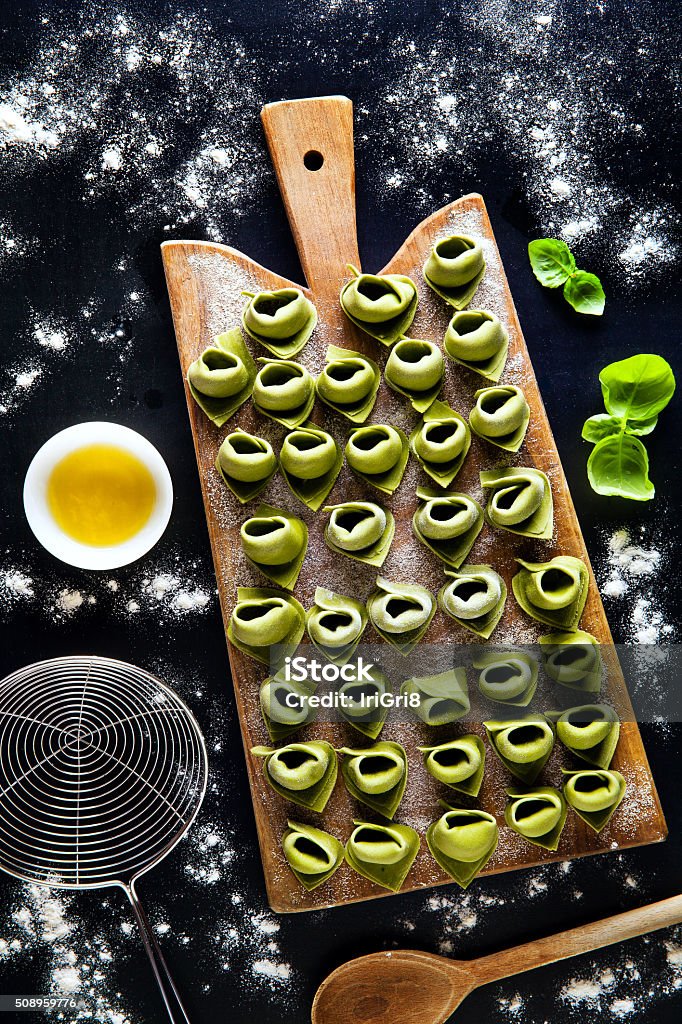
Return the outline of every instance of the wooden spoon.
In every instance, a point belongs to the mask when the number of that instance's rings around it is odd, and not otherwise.
[[[338,968],[323,981],[314,998],[311,1017],[313,1024],[443,1024],[467,995],[477,987],[563,959],[571,957],[659,929],[682,923],[682,894],[645,907],[628,911],[594,923],[582,926],[470,961],[454,960],[415,950],[392,951],[372,954],[352,960]]]

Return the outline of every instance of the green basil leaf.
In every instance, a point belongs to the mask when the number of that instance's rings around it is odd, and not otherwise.
[[[563,241],[550,238],[531,241],[528,246],[529,258],[534,275],[543,286],[553,288],[561,287],[576,270],[575,260],[567,244]]]
[[[578,269],[565,283],[563,293],[566,300],[577,312],[589,315],[600,315],[604,312],[605,300],[605,295],[599,278],[595,275]]]
[[[672,398],[676,384],[673,372],[666,360],[656,354],[639,354],[611,364],[603,369],[599,376],[606,408],[611,414],[630,420],[649,420],[660,413]]]
[[[625,432],[632,435],[643,436],[651,433],[657,425],[658,416],[656,415],[648,419],[640,420],[630,419],[626,421]]]
[[[596,443],[606,437],[620,433],[623,429],[623,420],[617,417],[606,414],[598,414],[589,418],[583,425],[582,434],[583,439],[592,443]]]
[[[639,439],[624,433],[606,437],[597,443],[588,460],[587,469],[590,484],[595,492],[602,495],[623,497],[631,500],[644,501],[650,500],[654,497],[655,489],[648,477],[648,457],[645,447]]]

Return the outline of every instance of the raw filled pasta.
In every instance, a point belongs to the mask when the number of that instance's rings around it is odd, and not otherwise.
[[[418,303],[418,294],[414,282],[407,276],[396,274],[379,275],[363,274],[349,264],[353,277],[341,288],[340,303],[345,313],[356,326],[386,346],[391,346],[406,333],[413,321]]]
[[[499,319],[489,311],[468,309],[454,314],[447,328],[444,339],[445,352],[452,360],[496,383],[501,377],[506,362],[509,341],[507,332]]]
[[[459,884],[465,890],[491,858],[498,844],[499,830],[494,816],[480,809],[464,809],[452,806],[444,801],[439,801],[446,809],[439,819],[428,827],[426,834],[427,844],[432,855],[442,869]]]
[[[445,564],[456,569],[464,562],[483,526],[484,518],[483,510],[476,500],[467,495],[459,493],[442,493],[431,488],[419,487],[416,493],[421,502],[413,516],[413,530],[419,541],[436,555]]]
[[[368,621],[368,614],[363,603],[349,596],[338,594],[319,586],[315,592],[315,603],[306,614],[306,625],[309,637],[317,649],[330,661],[338,665],[345,664],[352,655],[359,643]]]
[[[293,430],[285,437],[280,453],[280,464],[283,474],[292,493],[313,511],[318,511],[334,485],[343,464],[343,454],[340,447],[330,434],[308,423]]]
[[[263,364],[256,376],[253,387],[252,398],[255,409],[260,413],[291,429],[299,426],[306,421],[313,407],[315,398],[315,382],[307,369],[293,360],[268,360],[260,357],[259,361]]]
[[[557,556],[547,562],[533,563],[516,559],[521,568],[512,579],[512,588],[517,601],[523,610],[534,619],[559,629],[569,631],[576,631],[586,602],[589,582],[587,569],[583,561],[573,556]]]
[[[312,891],[329,879],[344,861],[344,848],[342,843],[327,832],[304,823],[288,820],[286,829],[282,838],[282,846],[285,858],[296,878],[308,891]]]
[[[466,235],[451,235],[437,241],[432,248],[423,270],[424,280],[435,292],[456,309],[462,310],[471,302],[479,285],[484,277],[486,265],[481,244],[477,239]]]
[[[508,770],[521,781],[527,784],[534,783],[550,757],[555,743],[554,725],[541,715],[527,715],[516,719],[488,721],[484,723],[489,743],[496,754]]]
[[[490,492],[485,514],[488,522],[493,526],[521,536],[545,540],[551,539],[553,532],[553,503],[550,482],[545,474],[533,468],[513,467],[480,472],[481,485]]]
[[[384,424],[373,424],[355,428],[351,433],[345,449],[346,460],[353,471],[362,478],[383,493],[392,494],[399,485],[403,477],[409,454],[409,446],[405,434],[397,428]]]
[[[533,844],[555,852],[558,848],[560,836],[564,826],[567,814],[567,806],[563,795],[554,787],[541,787],[522,791],[511,789],[507,791],[509,799],[505,811],[505,821],[509,827]]]
[[[242,548],[249,562],[263,574],[286,589],[293,589],[300,573],[307,549],[308,541],[308,529],[303,521],[284,510],[262,503],[254,516],[246,520],[241,526],[240,535]]]
[[[366,749],[358,749],[343,747],[338,750],[344,757],[341,764],[342,774],[348,792],[356,799],[388,819],[392,819],[402,799],[407,784],[408,770],[407,756],[403,746],[395,742],[381,741]]]
[[[335,786],[338,769],[337,759],[334,749],[328,742],[319,740],[291,744],[275,749],[258,745],[250,750],[253,755],[264,759],[264,771],[266,779],[273,790],[289,801],[319,812],[323,811]]]
[[[394,390],[408,397],[414,409],[422,414],[433,402],[441,388],[445,372],[444,361],[441,350],[431,341],[404,338],[394,345],[385,366],[384,375],[387,384]]]
[[[507,596],[507,588],[503,579],[490,565],[462,565],[459,570],[445,569],[445,575],[451,579],[439,590],[438,599],[440,608],[459,625],[484,639],[489,639],[503,614]]]
[[[480,737],[472,734],[461,736],[449,741],[433,746],[417,747],[424,755],[424,764],[427,771],[433,778],[456,791],[472,797],[477,797],[481,787],[485,768],[485,746]]]
[[[457,667],[431,676],[410,678],[402,684],[401,693],[407,695],[417,694],[419,698],[419,706],[410,708],[416,716],[428,726],[438,726],[453,723],[468,714],[470,706],[465,668]]]
[[[387,678],[375,664],[368,669],[370,679],[344,681],[339,687],[338,692],[342,701],[339,706],[340,715],[354,728],[363,735],[374,740],[378,737],[382,730],[388,715],[388,705],[382,698],[392,693],[392,686]]]
[[[356,872],[368,879],[393,892],[399,891],[418,853],[420,842],[418,833],[409,826],[400,824],[382,825],[366,822],[354,821],[355,828],[346,845],[345,852],[346,861]]]
[[[497,703],[518,707],[527,707],[536,693],[538,677],[538,664],[533,656],[520,650],[508,651],[483,650],[473,657],[473,667],[479,671],[478,688],[482,695]]]
[[[187,377],[190,393],[205,414],[219,427],[224,425],[244,402],[251,396],[256,376],[255,364],[238,328],[234,328],[214,338],[213,342],[188,368]]]
[[[331,550],[344,554],[353,559],[380,567],[388,554],[395,532],[395,521],[391,512],[372,502],[358,501],[352,501],[325,507],[324,511],[332,513],[324,531],[325,541]]]
[[[265,439],[236,428],[233,432],[227,435],[220,446],[216,460],[216,469],[227,486],[235,495],[241,503],[246,503],[260,493],[277,471],[278,462],[270,443]]]
[[[566,801],[577,814],[584,821],[597,833],[601,832],[606,826],[624,798],[627,786],[624,777],[617,771],[597,768],[572,771],[562,770],[564,775],[563,794]]]
[[[617,714],[608,704],[591,704],[571,708],[562,712],[547,712],[546,716],[549,721],[556,723],[557,736],[563,745],[577,757],[599,768],[608,769],[617,746],[620,733],[620,724]]]
[[[317,690],[312,682],[287,679],[281,669],[277,674],[264,680],[259,690],[259,702],[264,723],[272,742],[279,742],[309,723],[315,718],[316,710],[310,706],[309,697]]]
[[[478,390],[475,394],[476,402],[469,415],[470,427],[478,436],[507,451],[515,452],[519,450],[525,437],[530,417],[530,408],[520,387],[512,385],[498,385]]]
[[[292,655],[303,637],[305,617],[304,609],[293,596],[274,589],[262,588],[240,588],[237,592],[238,600],[231,614],[227,632],[228,638],[234,646],[251,657],[267,665],[272,663],[283,664],[286,657]]]
[[[277,357],[290,358],[297,354],[305,345],[310,337],[317,323],[317,313],[314,305],[298,288],[286,287],[274,291],[242,292],[248,299],[242,314],[242,324],[247,334],[262,345]]]
[[[326,355],[327,362],[316,382],[317,394],[324,403],[354,423],[363,423],[369,416],[374,406],[382,375],[377,364],[356,351],[329,345]]]
[[[432,621],[436,607],[435,599],[429,590],[422,586],[414,584],[395,583],[379,576],[376,582],[376,589],[370,596],[367,603],[367,609],[371,623],[382,638],[394,646],[404,656],[419,643]]]
[[[562,688],[572,691],[580,691],[588,695],[599,694],[602,684],[603,668],[599,645],[595,637],[584,631],[578,630],[574,632],[562,632],[550,634],[539,638],[544,660],[545,670],[548,676]]]
[[[444,488],[450,485],[460,470],[471,444],[471,432],[466,420],[444,403],[436,399],[423,415],[422,421],[409,436],[410,448],[428,475],[440,486]]]

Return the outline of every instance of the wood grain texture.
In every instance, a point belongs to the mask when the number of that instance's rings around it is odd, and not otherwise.
[[[372,954],[346,962],[325,979],[316,993],[311,1014],[312,1024],[354,1024],[365,1020],[374,1024],[443,1024],[467,995],[477,987],[657,930],[679,924],[682,920],[682,896],[678,895],[665,900],[469,961],[450,959],[415,950],[401,950]]]
[[[317,303],[321,322],[298,359],[315,375],[322,369],[329,343],[367,352],[383,366],[388,353],[344,318],[336,302],[347,262],[356,260],[352,150],[349,100],[329,98],[266,107],[263,116],[302,262],[316,287],[303,290]],[[419,287],[419,309],[410,335],[441,342],[450,314],[447,306],[422,283],[421,267],[434,240],[457,230],[482,236],[489,270],[474,303],[498,313],[510,332],[510,353],[502,381],[522,385],[532,410],[526,441],[517,455],[507,458],[476,437],[453,488],[483,500],[478,472],[503,463],[536,466],[549,474],[555,501],[555,535],[551,542],[534,542],[485,527],[468,560],[493,564],[510,586],[516,556],[541,561],[557,553],[572,554],[589,561],[482,197],[471,194],[439,210],[415,229],[384,270],[409,274]],[[262,500],[285,507],[305,520],[311,533],[308,554],[294,593],[305,607],[312,605],[316,586],[322,585],[366,599],[374,587],[376,570],[331,554],[322,540],[323,514],[311,514],[289,491],[278,473],[259,498],[242,507],[224,486],[213,466],[221,440],[235,426],[270,438],[277,451],[286,431],[255,413],[249,401],[222,431],[213,426],[186,392],[224,621],[228,622],[238,586],[268,585],[247,564],[240,550],[239,527]],[[261,762],[249,753],[251,746],[268,741],[258,707],[258,689],[268,671],[230,646],[230,661],[269,899],[273,910],[299,912],[388,894],[343,866],[331,880],[309,895],[299,886],[285,863],[279,843],[288,815],[326,828],[345,842],[362,809],[349,798],[340,781],[323,815],[307,814],[277,797],[264,782]],[[265,289],[296,285],[226,245],[185,241],[164,243],[162,249],[183,378],[190,364],[217,333],[239,323],[243,288]],[[624,720],[613,767],[623,772],[630,788],[625,803],[600,836],[571,813],[556,855],[530,845],[506,829],[487,874],[665,839],[665,822],[615,653],[607,647],[608,696]],[[402,484],[394,496],[384,502],[396,515],[396,538],[381,574],[395,580],[420,581],[435,591],[444,583],[441,565],[412,536],[411,521],[416,504],[415,487],[427,480],[412,458]],[[416,723],[388,722],[382,737],[404,743],[410,759],[410,781],[397,818],[423,831],[439,815],[438,797],[447,794],[424,771],[416,746],[483,727],[470,725],[432,732]],[[529,620],[515,603],[511,594],[493,642],[530,643],[549,630]],[[442,397],[465,416],[472,407],[474,391],[485,383],[479,376],[449,362]],[[394,423],[409,432],[418,419],[406,401],[382,384],[371,421]],[[508,776],[490,753],[479,803],[502,820]],[[448,882],[423,844],[403,891]],[[591,570],[590,591],[581,626],[609,645],[611,636]],[[327,738],[336,746],[358,746],[359,734],[343,724],[311,724],[294,738]],[[376,493],[344,467],[328,500],[376,499]],[[438,612],[427,636],[429,643],[470,644],[476,639]],[[344,444],[350,424],[318,402],[311,417]],[[558,746],[542,777],[544,784],[560,783],[562,756]],[[321,170],[301,172],[303,154],[316,147],[326,158]],[[540,688],[532,707],[548,711],[553,705],[551,691]],[[330,202],[345,212],[343,221],[322,215]],[[316,191],[315,175],[339,173]],[[479,720],[495,716],[494,705],[481,710]],[[315,274],[316,260],[326,267],[324,280]],[[246,339],[255,357],[268,354]],[[312,196],[309,220],[305,215],[308,196]],[[369,630],[365,641],[379,642]],[[286,131],[296,132],[295,146]]]

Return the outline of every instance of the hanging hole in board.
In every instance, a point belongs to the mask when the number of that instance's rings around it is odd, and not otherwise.
[[[324,158],[320,152],[315,150],[309,150],[304,156],[303,161],[306,168],[310,171],[317,171],[323,166]]]

